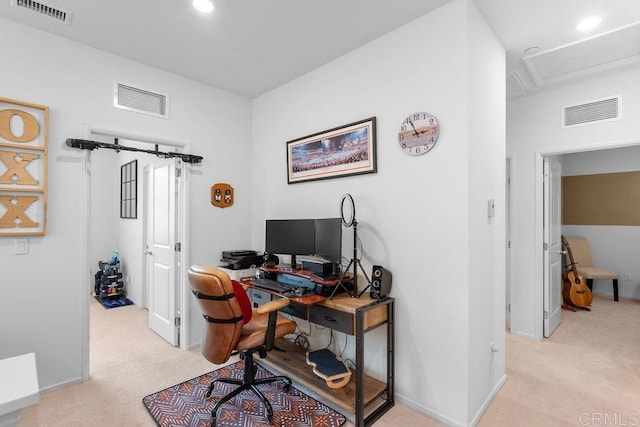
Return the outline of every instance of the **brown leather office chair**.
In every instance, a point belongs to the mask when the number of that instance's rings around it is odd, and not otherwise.
[[[588,241],[585,237],[575,237],[566,237],[570,247],[579,275],[583,276],[589,289],[592,290],[593,286],[593,280],[596,279],[612,280],[613,288],[613,295],[614,301],[619,301],[618,290],[618,281],[619,275],[618,273],[607,269],[594,267],[592,257]]]
[[[273,410],[270,403],[257,386],[263,384],[278,381],[284,381],[284,390],[288,391],[292,382],[287,376],[277,376],[261,379],[255,379],[257,368],[254,363],[253,354],[257,352],[261,358],[266,357],[268,351],[273,348],[275,338],[295,332],[296,323],[277,315],[277,311],[288,304],[289,300],[284,298],[267,303],[253,310],[243,288],[236,282],[232,282],[226,273],[216,268],[194,264],[189,270],[188,275],[192,290],[199,303],[206,321],[206,332],[202,349],[203,357],[215,364],[221,364],[227,361],[234,350],[239,352],[241,358],[244,362],[244,374],[242,380],[230,378],[217,378],[211,382],[205,397],[209,399],[217,382],[237,385],[238,387],[222,398],[213,406],[211,426],[215,425],[218,410],[220,406],[245,390],[251,390],[260,398],[265,405],[269,422],[273,419]]]

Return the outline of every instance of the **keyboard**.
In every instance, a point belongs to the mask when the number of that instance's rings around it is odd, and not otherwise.
[[[285,285],[273,280],[263,278],[259,279],[255,278],[250,280],[250,282],[253,286],[278,292],[283,293],[292,289],[290,286]]]

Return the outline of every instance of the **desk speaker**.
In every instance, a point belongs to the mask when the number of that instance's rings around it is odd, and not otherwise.
[[[374,265],[372,268],[372,280],[370,294],[371,298],[375,298],[377,299],[385,297],[389,294],[391,287],[392,277],[391,272],[387,270],[381,266]]]

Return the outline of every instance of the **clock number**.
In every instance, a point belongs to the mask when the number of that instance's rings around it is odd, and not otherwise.
[[[401,128],[401,132],[402,130],[403,132],[407,130],[406,124],[405,126],[404,124]]]
[[[406,142],[403,142],[402,144],[402,148],[405,149],[407,148],[407,146]]]
[[[401,132],[399,135],[399,140],[402,141],[404,140],[404,136]]]
[[[418,146],[419,147],[415,147],[415,150],[416,154],[420,154],[420,147]]]

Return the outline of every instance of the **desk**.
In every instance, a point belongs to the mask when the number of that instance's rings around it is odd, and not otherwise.
[[[20,419],[20,410],[28,406],[38,403],[39,397],[39,387],[37,377],[36,358],[34,353],[26,354],[6,359],[0,360],[0,426],[4,427],[16,425]]]
[[[354,336],[356,341],[355,362],[355,371],[347,385],[339,389],[330,389],[323,380],[315,375],[305,359],[306,350],[285,339],[278,339],[275,344],[286,352],[271,351],[267,358],[258,361],[269,368],[290,377],[330,405],[353,414],[356,427],[369,426],[394,405],[394,298],[385,298],[379,301],[368,296],[353,298],[346,294],[339,294],[330,299],[316,295],[290,299],[291,303],[281,311],[296,317]],[[385,325],[387,340],[386,345],[387,362],[385,383],[364,374],[364,346],[366,333]],[[264,289],[253,288],[257,293],[278,294]]]

